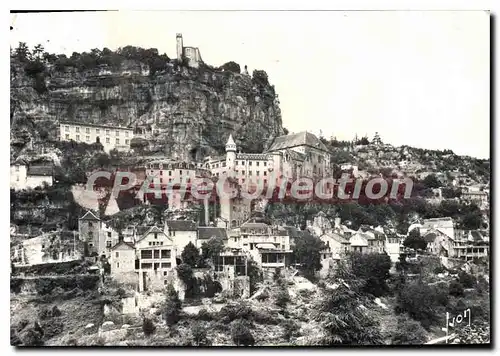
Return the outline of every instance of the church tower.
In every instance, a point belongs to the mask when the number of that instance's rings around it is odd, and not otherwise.
[[[183,53],[183,40],[182,35],[181,33],[177,33],[176,36],[176,41],[177,55],[177,59],[180,63],[182,61]]]
[[[234,171],[236,158],[236,152],[237,148],[235,143],[231,134],[230,135],[227,142],[225,147],[226,151],[226,165],[228,173],[228,176],[232,176],[234,175]]]

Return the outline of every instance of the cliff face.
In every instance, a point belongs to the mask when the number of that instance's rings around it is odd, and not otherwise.
[[[229,134],[233,134],[237,143],[242,150],[252,152],[261,152],[265,141],[283,133],[280,109],[273,88],[269,84],[254,80],[249,76],[218,70],[205,66],[195,69],[169,62],[165,70],[151,74],[148,66],[142,62],[130,60],[124,61],[118,68],[102,65],[92,69],[80,70],[71,67],[59,68],[48,63],[40,74],[28,75],[24,64],[11,58],[11,114],[12,136],[11,143],[14,150],[22,151],[24,147],[40,144],[45,141],[58,139],[59,120],[67,120],[85,123],[133,127],[146,134],[148,144],[145,151],[161,153],[182,160],[201,159],[204,155],[222,153]]]

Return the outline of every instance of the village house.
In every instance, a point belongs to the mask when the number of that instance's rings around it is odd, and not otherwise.
[[[136,250],[133,244],[128,242],[121,241],[110,248],[110,257],[109,261],[111,270],[111,276],[118,281],[124,283],[129,283],[138,286],[138,275],[136,271]]]
[[[319,237],[324,243],[326,247],[325,249],[321,251],[321,259],[333,259],[338,260],[344,258],[347,253],[351,250],[351,244],[349,240],[338,234],[334,232],[328,232],[323,234]]]
[[[429,230],[434,229],[438,230],[443,233],[450,237],[454,237],[455,230],[454,223],[451,217],[447,217],[443,218],[438,218],[424,219],[421,227],[419,227],[421,236],[425,235]]]
[[[486,192],[482,191],[469,191],[465,192],[461,192],[461,199],[467,202],[474,203],[482,209],[486,208],[488,205],[488,195]]]
[[[356,253],[363,253],[361,254],[369,253],[369,247],[368,240],[370,237],[369,235],[360,231],[358,231],[352,236],[351,236],[349,241],[350,243],[351,248],[351,252]]]
[[[154,289],[162,290],[166,284],[168,275],[174,273],[173,270],[177,265],[177,257],[181,254],[177,250],[174,245],[173,239],[158,227],[154,226],[148,229],[141,238],[136,241],[135,245],[137,256],[136,269],[139,273],[139,291]]]
[[[226,246],[228,244],[228,240],[227,231],[225,228],[208,226],[198,226],[198,236],[195,244],[198,249],[202,250],[203,244],[213,238],[217,238],[221,239]]]
[[[451,237],[436,229],[434,229],[425,233],[424,238],[428,244],[427,248],[430,253],[440,256],[463,259],[467,261],[477,258],[487,258],[489,251],[489,237],[488,233],[480,230],[456,230],[455,235]]]
[[[78,228],[79,234],[79,239],[84,242],[87,246],[89,255],[95,255],[97,256],[106,255],[106,242],[101,243],[102,239],[101,233],[101,229],[102,221],[94,211],[88,210],[79,220]]]
[[[389,255],[390,258],[392,263],[395,263],[399,261],[400,255],[403,248],[402,242],[403,238],[399,236],[395,233],[386,233],[385,245],[384,248],[385,252]]]
[[[43,187],[44,185],[51,186],[53,185],[53,180],[54,172],[52,163],[38,164],[28,164],[23,160],[15,160],[10,167],[10,185],[11,189],[17,190],[34,189],[38,187]]]
[[[111,126],[88,124],[66,121],[60,121],[60,141],[72,141],[90,144],[97,143],[102,144],[104,151],[108,153],[112,150],[115,149],[119,151],[128,151],[130,148],[130,141],[134,135],[133,129],[124,127]]]
[[[191,243],[196,246],[198,237],[198,225],[195,221],[189,220],[166,220],[165,223],[164,230],[165,234],[169,236],[173,241],[173,243],[179,253],[180,253],[184,250],[185,246]]]
[[[290,239],[286,228],[270,225],[260,212],[255,212],[253,217],[243,224],[237,229],[231,231],[228,247],[233,248],[240,248],[244,253],[248,253],[267,274],[273,274],[279,268],[284,268],[290,264],[292,251],[290,245]]]

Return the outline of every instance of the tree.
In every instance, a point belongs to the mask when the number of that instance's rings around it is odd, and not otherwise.
[[[439,306],[446,306],[448,302],[448,291],[443,290],[436,285],[429,285],[419,280],[412,283],[405,284],[398,296],[398,300],[396,308],[396,312],[401,313],[407,312],[411,318],[420,322],[424,328],[428,328],[440,319],[436,311]]]
[[[413,320],[409,318],[407,314],[398,316],[397,328],[391,340],[391,344],[396,345],[419,345],[424,344],[427,339],[425,330],[418,321]]]
[[[293,253],[295,262],[300,264],[300,268],[308,278],[314,277],[315,271],[321,269],[321,256],[320,252],[325,248],[325,244],[318,238],[314,236],[309,233],[305,232],[302,238],[296,240],[295,244],[295,248]]]
[[[202,255],[203,259],[210,259],[215,262],[216,258],[216,257],[220,255],[220,253],[224,251],[224,242],[222,238],[218,237],[213,237],[208,240],[208,241],[203,243],[201,247],[202,249]]]
[[[233,324],[231,328],[231,334],[233,342],[238,346],[254,346],[255,342],[254,338],[247,326],[240,320],[236,320]]]
[[[456,297],[462,296],[464,293],[464,289],[461,283],[457,281],[452,281],[449,286],[449,294]]]
[[[190,297],[194,296],[196,292],[197,282],[195,277],[194,276],[193,271],[190,265],[185,263],[182,263],[176,267],[177,274],[179,278],[184,284],[186,288],[186,297]]]
[[[441,185],[435,174],[429,174],[424,178],[423,183],[427,188],[439,188]]]
[[[363,285],[362,290],[377,297],[382,296],[387,290],[386,280],[389,278],[389,271],[391,267],[391,262],[390,257],[386,254],[363,254],[357,253],[352,255],[352,267],[354,275],[363,281]]]
[[[203,326],[199,324],[195,324],[192,328],[192,330],[191,330],[193,342],[195,346],[210,346],[211,344],[210,340],[207,338],[207,334],[206,330]]]
[[[321,344],[326,346],[335,345],[365,345],[382,344],[382,338],[379,329],[378,323],[367,315],[365,310],[359,308],[363,301],[362,297],[359,293],[359,288],[360,284],[356,279],[350,267],[345,263],[339,263],[332,278],[338,285],[335,289],[326,289],[322,290],[322,294],[314,310],[313,318],[317,321],[321,323],[326,335]]]
[[[189,242],[184,248],[183,252],[181,254],[182,262],[192,267],[196,267],[199,261],[200,255],[198,250],[195,245],[191,242]]]
[[[223,71],[228,71],[232,72],[240,74],[239,73],[241,72],[240,65],[232,61],[230,61],[221,66],[221,69],[225,70]]]
[[[182,304],[180,300],[177,292],[171,284],[168,284],[166,292],[166,301],[163,312],[167,325],[171,326],[175,324],[179,321],[180,317],[180,313]]]
[[[268,76],[266,72],[262,70],[254,70],[252,74],[252,81],[257,85],[263,87],[265,87],[269,85]]]
[[[248,258],[246,264],[246,269],[248,278],[249,276],[250,282],[250,292],[251,294],[255,292],[257,288],[257,284],[263,281],[263,276],[261,271],[256,262],[251,258]]]
[[[153,334],[156,328],[156,327],[151,319],[147,318],[144,318],[142,327],[143,331],[146,336],[149,336]]]
[[[475,277],[474,276],[463,271],[461,271],[458,276],[458,280],[461,285],[466,288],[472,288],[476,285],[477,281]]]
[[[415,229],[411,230],[408,236],[404,241],[403,244],[405,247],[412,248],[416,250],[425,250],[427,246],[427,243],[423,237],[421,237],[419,229]]]

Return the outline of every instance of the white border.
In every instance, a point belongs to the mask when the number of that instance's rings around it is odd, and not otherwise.
[[[243,1],[213,0],[209,2],[201,0],[195,1],[191,0],[170,2],[166,5],[164,1],[146,1],[114,0],[106,2],[92,0],[67,2],[47,1],[16,1],[2,2],[2,6],[6,7],[1,16],[9,21],[8,9],[24,10],[35,9],[39,10],[62,9],[94,9],[165,10],[290,10],[296,9],[307,10],[491,10],[493,14],[498,13],[500,1],[490,0],[422,0],[418,1],[406,0],[364,0],[332,1],[326,2],[314,0],[302,1],[293,0],[268,2],[263,0]],[[0,56],[2,63],[2,81],[5,91],[2,97],[2,107],[4,114],[4,119],[0,121],[5,126],[0,132],[4,137],[0,142],[6,146],[1,152],[2,165],[7,170],[1,177],[5,184],[1,194],[6,194],[0,200],[5,206],[4,213],[2,217],[3,231],[7,232],[9,224],[7,213],[10,209],[7,187],[10,178],[7,174],[8,155],[9,149],[8,144],[10,139],[8,122],[10,108],[9,103],[10,91],[9,84],[9,56]],[[11,343],[7,340],[9,328],[10,313],[8,308],[9,288],[4,288],[4,293],[1,300],[4,302],[2,332],[5,341],[1,344],[7,346],[8,354],[13,354],[16,350],[8,345]],[[4,285],[9,286],[9,269],[6,262],[3,271]],[[2,33],[2,42],[5,41],[5,52],[9,42],[6,22]],[[378,350],[374,348],[356,351],[363,353],[384,352],[391,351],[386,349]],[[8,242],[4,247],[6,261],[10,260]],[[91,352],[98,353],[110,352],[105,350],[91,350]],[[260,353],[265,354],[273,351],[263,350],[254,350]],[[35,350],[22,352],[27,355],[35,354]],[[285,352],[304,352],[304,350],[289,350]],[[334,349],[332,351],[338,353],[349,352]],[[492,100],[498,101],[498,91]],[[201,351],[220,352],[220,349]],[[438,350],[424,350],[424,352],[438,352]],[[453,353],[454,349],[440,352]],[[85,351],[73,351],[74,354],[79,354]],[[498,343],[498,328],[495,338]],[[170,352],[161,349],[156,352]],[[495,158],[494,167],[499,162]],[[127,350],[116,350],[121,353]],[[393,350],[399,353],[403,350]],[[494,43],[498,43],[497,37]]]

